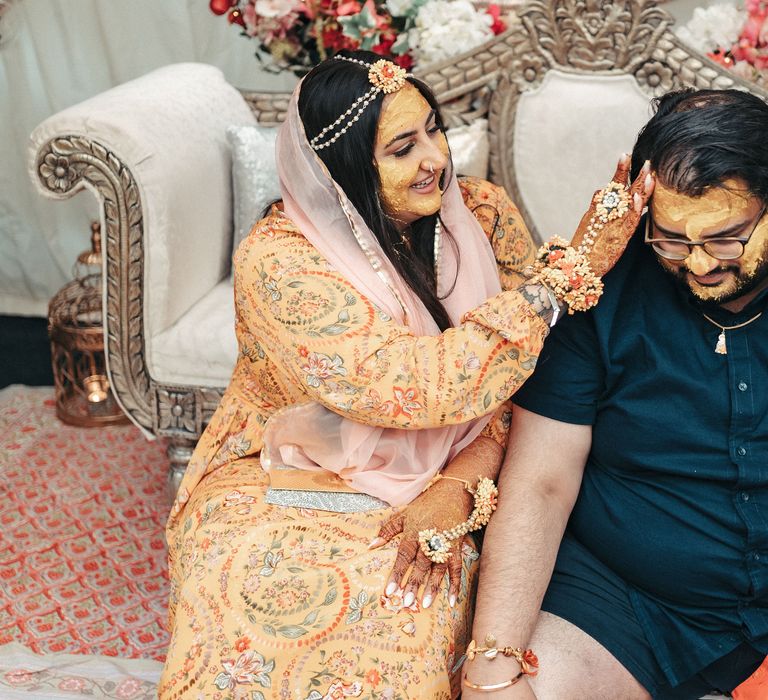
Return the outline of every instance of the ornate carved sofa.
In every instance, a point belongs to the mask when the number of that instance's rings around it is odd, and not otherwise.
[[[41,189],[51,197],[66,198],[86,187],[102,202],[105,258],[105,341],[110,381],[123,410],[149,436],[168,437],[172,484],[178,480],[196,441],[216,407],[235,359],[231,284],[227,279],[231,230],[230,156],[224,133],[229,124],[254,121],[271,126],[282,121],[288,95],[252,92],[239,93],[211,66],[173,65],[110,91],[47,119],[32,135],[30,168]],[[418,72],[435,90],[453,125],[485,116],[489,120],[490,179],[505,186],[521,209],[533,233],[570,235],[590,194],[612,174],[619,153],[631,149],[636,132],[649,116],[649,98],[675,87],[739,87],[763,94],[680,43],[670,31],[671,18],[651,0],[628,0],[606,3],[595,0],[533,0],[519,7],[517,23],[496,39],[454,60]]]

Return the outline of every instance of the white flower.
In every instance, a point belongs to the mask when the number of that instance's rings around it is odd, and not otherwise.
[[[412,8],[415,0],[386,0],[386,6],[391,15],[397,17],[406,16]]]
[[[409,44],[413,47],[415,56],[421,65],[428,64],[444,60],[473,48],[492,38],[493,34],[491,27],[493,20],[487,13],[478,11],[468,0],[430,0],[420,8],[409,38]]]
[[[265,17],[269,17],[273,18],[282,17],[289,14],[296,7],[297,3],[293,0],[255,0],[255,10],[258,15]]]
[[[694,10],[691,20],[685,25],[675,30],[680,40],[702,53],[708,53],[718,48],[728,49],[735,43],[746,20],[746,12],[737,8],[733,4],[721,3],[706,8],[698,7]]]

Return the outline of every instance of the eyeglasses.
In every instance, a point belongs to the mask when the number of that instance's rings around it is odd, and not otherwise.
[[[764,207],[756,219],[749,233],[743,237],[728,237],[714,238],[704,241],[690,241],[678,239],[662,239],[652,237],[651,225],[652,219],[651,209],[649,204],[646,218],[645,243],[650,244],[655,252],[662,257],[672,260],[683,260],[691,255],[695,246],[701,246],[708,255],[719,260],[730,260],[740,258],[743,254],[745,245],[749,240],[760,222],[768,210],[768,204]]]

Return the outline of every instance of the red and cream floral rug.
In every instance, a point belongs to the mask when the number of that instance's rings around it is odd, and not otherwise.
[[[163,660],[168,637],[165,627],[168,589],[166,555],[163,531],[168,509],[166,490],[167,460],[162,442],[147,442],[135,426],[79,428],[64,425],[56,418],[52,389],[12,386],[0,391],[0,646],[14,641],[41,655],[54,652]]]

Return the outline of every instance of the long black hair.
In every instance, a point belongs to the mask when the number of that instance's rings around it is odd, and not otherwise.
[[[649,160],[662,183],[688,196],[700,196],[707,188],[721,185],[726,178],[738,178],[746,183],[751,193],[768,204],[768,104],[752,94],[736,90],[697,90],[689,89],[668,93],[655,100],[655,113],[639,134],[632,154],[632,179],[636,178],[645,160]]]
[[[411,247],[407,250],[402,244],[401,235],[394,222],[383,209],[380,198],[381,182],[374,161],[374,145],[384,94],[380,92],[355,122],[335,143],[317,152],[333,178],[346,194],[376,238],[397,271],[423,303],[441,330],[451,327],[452,323],[437,293],[434,266],[434,232],[440,213],[422,217],[411,224]],[[304,79],[298,103],[299,114],[309,140],[334,121],[371,87],[367,68],[345,60],[329,59],[316,66]],[[445,131],[437,101],[430,89],[421,81],[408,77],[435,112],[437,125]],[[341,52],[341,55],[371,64],[382,58],[378,54],[365,51]],[[458,251],[455,240],[447,228],[442,227],[446,242]],[[452,165],[449,158],[449,166],[443,173],[441,183],[448,182]]]

